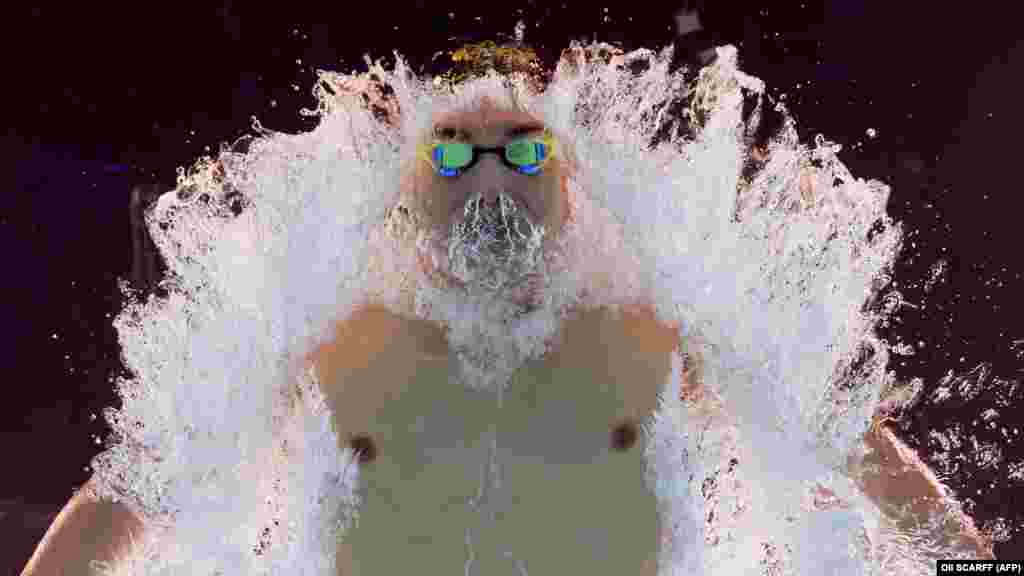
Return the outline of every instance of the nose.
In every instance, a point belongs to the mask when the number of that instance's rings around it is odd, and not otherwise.
[[[474,180],[473,185],[475,189],[480,191],[484,201],[490,204],[497,201],[498,194],[504,190],[505,184],[503,172],[504,168],[496,156],[488,154],[480,159],[475,169],[471,171]]]

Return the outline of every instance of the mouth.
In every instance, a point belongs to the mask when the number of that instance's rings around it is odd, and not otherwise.
[[[511,201],[511,205],[533,225],[536,226],[542,223],[539,207],[533,205],[527,197],[518,192],[510,191],[503,191],[497,195],[497,202],[501,202],[500,198],[504,197],[506,202]],[[473,191],[463,198],[452,207],[449,221],[456,225],[463,224],[471,213],[475,211],[473,204],[483,201],[482,193]]]
[[[535,282],[540,268],[542,247],[545,233],[525,204],[512,194],[498,194],[493,202],[487,202],[480,192],[470,195],[459,209],[457,218],[453,218],[447,234],[445,250],[447,258],[443,259],[443,272],[464,286],[477,286],[493,293],[512,292],[530,282]]]

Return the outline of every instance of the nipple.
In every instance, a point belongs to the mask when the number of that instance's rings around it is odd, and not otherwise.
[[[636,424],[631,421],[625,421],[614,427],[611,434],[611,445],[614,450],[618,452],[623,452],[627,451],[636,443],[638,436],[638,432]]]
[[[366,464],[375,460],[377,455],[377,448],[372,438],[367,435],[359,435],[351,437],[349,445],[358,459],[359,464]]]

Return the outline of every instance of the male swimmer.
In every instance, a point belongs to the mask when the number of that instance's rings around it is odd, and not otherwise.
[[[677,340],[675,328],[659,323],[650,310],[576,310],[563,322],[547,354],[516,369],[505,389],[473,389],[473,383],[453,377],[450,342],[435,323],[370,305],[337,325],[336,338],[312,355],[340,434],[362,455],[365,490],[359,524],[339,546],[339,566],[348,565],[351,574],[396,573],[424,565],[436,567],[437,573],[518,574],[519,567],[538,573],[656,574],[658,517],[654,497],[643,483],[638,426],[656,408],[657,394],[668,377]],[[557,139],[537,118],[518,110],[502,108],[485,100],[476,109],[440,116],[422,145],[402,211],[443,250],[424,249],[421,264],[437,286],[464,294],[466,303],[530,310],[552,241],[569,221],[568,164]],[[395,541],[405,543],[396,554]]]
[[[450,335],[436,322],[422,318],[409,298],[398,309],[370,302],[336,323],[333,338],[308,355],[332,412],[339,440],[357,454],[360,467],[361,518],[338,545],[338,574],[449,573],[485,574],[570,573],[655,575],[664,531],[653,496],[643,481],[639,426],[655,409],[679,347],[677,327],[661,323],[650,308],[572,310],[563,319],[545,354],[517,365],[506,386],[473,388],[462,374],[454,378]],[[465,301],[523,312],[538,307],[539,280],[554,250],[554,241],[572,219],[568,182],[573,168],[571,154],[549,127],[524,111],[485,99],[473,108],[439,115],[418,144],[415,162],[408,166],[400,202],[392,216],[405,220],[412,232],[404,237],[418,254],[422,273],[439,290],[463,295]],[[83,489],[61,510],[22,575],[89,574],[90,560],[114,561],[143,526],[123,505],[97,500]],[[910,466],[890,435],[873,434],[866,440],[880,455],[881,473],[866,472],[860,484],[869,496],[885,507],[908,501],[915,506],[936,506],[925,468]],[[703,401],[698,379],[691,374],[683,387],[693,414],[728,411]],[[839,505],[820,493],[820,506]]]

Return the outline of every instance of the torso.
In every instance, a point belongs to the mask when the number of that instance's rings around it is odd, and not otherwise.
[[[445,333],[434,324],[402,317],[381,308],[365,308],[336,325],[336,338],[312,356],[342,443],[358,435],[371,438],[376,449],[375,459],[359,466],[360,519],[339,544],[339,573],[371,575],[413,572],[462,573],[468,554],[465,530],[472,529],[473,574],[520,574],[514,560],[523,558],[530,573],[655,574],[658,522],[655,502],[642,477],[643,439],[624,451],[612,449],[612,429],[625,422],[641,423],[657,407],[657,396],[669,377],[677,333],[644,312],[578,311],[565,320],[549,354],[522,367],[502,393],[500,410],[497,391],[473,391],[450,379]],[[494,440],[501,483],[481,488]]]

